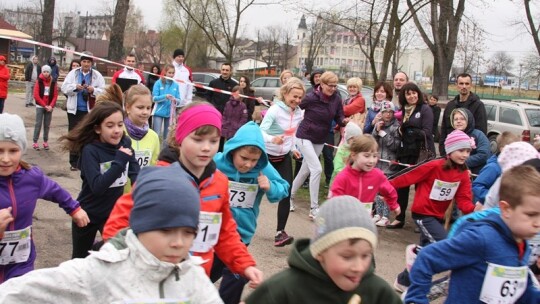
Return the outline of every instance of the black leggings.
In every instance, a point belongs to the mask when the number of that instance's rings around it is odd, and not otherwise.
[[[77,110],[76,114],[73,114],[67,113],[68,121],[68,132],[75,128],[78,124],[88,113],[88,112],[79,111]],[[78,168],[78,164],[79,156],[77,153],[70,152],[69,157],[69,162],[72,167],[77,168]]]
[[[408,205],[409,198],[410,186],[405,187],[397,189],[398,201],[399,207],[400,205],[401,213],[395,219],[403,223],[405,222],[406,212]],[[415,156],[409,156],[400,158],[400,163],[410,164],[414,164],[418,158],[418,156],[414,157]]]
[[[281,157],[271,156],[273,155],[268,155],[271,164],[278,172],[282,178],[288,182],[289,186],[289,192],[288,196],[284,198],[280,201],[278,205],[277,220],[277,231],[281,231],[285,230],[285,227],[288,220],[290,210],[290,187],[292,183],[293,178],[292,177],[293,172],[292,169],[292,162],[290,154],[286,154]]]
[[[88,251],[92,249],[94,244],[94,243],[98,230],[102,235],[105,222],[100,223],[90,222],[87,226],[83,227],[79,227],[72,221],[72,241],[73,247],[72,254],[72,258],[84,258],[89,255]]]

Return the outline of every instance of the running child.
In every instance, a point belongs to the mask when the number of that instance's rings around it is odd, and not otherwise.
[[[288,196],[289,184],[279,174],[274,167],[269,164],[262,134],[256,122],[248,122],[237,131],[235,136],[230,139],[225,143],[223,152],[217,154],[214,158],[217,168],[229,178],[229,199],[231,210],[243,243],[248,246],[251,242],[256,230],[258,216],[260,211],[259,207],[262,197],[266,194],[269,202],[275,203]],[[228,304],[239,304],[246,280],[233,273],[220,262],[216,256],[212,271],[218,275],[220,271],[224,275],[219,289],[221,298]]]
[[[264,140],[269,163],[275,168],[283,179],[290,185],[293,179],[292,156],[297,159],[301,157],[294,144],[296,131],[303,117],[303,111],[298,107],[305,93],[305,87],[301,80],[295,78],[291,78],[278,90],[278,95],[269,109],[261,123],[260,127]],[[273,246],[280,247],[293,243],[294,238],[285,231],[286,224],[288,220],[290,209],[290,194],[279,202],[277,214],[277,230]]]
[[[82,184],[78,199],[82,206],[88,213],[90,220],[90,224],[82,228],[72,224],[73,258],[83,258],[87,256],[94,243],[97,232],[103,233],[103,227],[117,200],[122,194],[129,177],[132,183],[135,181],[140,168],[135,158],[129,137],[124,134],[124,113],[119,104],[105,101],[97,104],[72,131],[59,139],[64,142],[64,148],[69,151],[80,155],[79,166],[81,173]]]
[[[222,134],[227,140],[233,137],[239,128],[245,124],[248,120],[248,110],[246,105],[243,101],[243,99],[239,94],[244,94],[242,89],[238,85],[233,87],[231,91],[232,95],[225,105],[223,115]]]
[[[333,166],[334,168],[330,184],[330,188],[337,174],[341,172],[345,167],[350,155],[350,151],[349,149],[352,142],[353,138],[357,136],[362,135],[362,130],[358,125],[353,123],[354,124],[347,124],[344,129],[344,133],[343,140],[339,145],[333,160]],[[331,191],[329,191],[329,197],[331,197]]]
[[[390,183],[397,189],[416,184],[416,190],[411,211],[412,217],[421,231],[420,246],[424,247],[432,243],[445,239],[447,235],[444,225],[444,219],[446,211],[454,199],[459,209],[465,214],[471,213],[476,209],[481,210],[482,206],[479,202],[473,206],[470,176],[465,163],[474,145],[469,136],[461,131],[455,130],[445,139],[445,150],[448,157],[435,159],[407,169],[400,172],[397,176],[390,179]],[[406,268],[398,277],[394,283],[394,287],[399,291],[404,292],[410,284],[408,271]]]
[[[540,290],[533,287],[532,278],[527,270],[530,251],[527,240],[536,236],[540,231],[540,175],[532,166],[518,166],[503,173],[500,190],[500,214],[491,214],[482,219],[464,223],[452,238],[439,242],[421,250],[411,270],[411,285],[408,290],[404,303],[429,303],[426,296],[431,285],[432,276],[437,273],[451,270],[447,302],[452,303],[538,303],[540,299]]]
[[[49,139],[49,131],[52,118],[52,114],[58,97],[58,89],[56,81],[51,75],[51,66],[46,65],[41,68],[41,74],[36,82],[33,93],[36,104],[36,115],[32,147],[36,150],[40,150],[39,144],[38,142],[42,125],[43,127],[43,149],[49,150],[48,137]]]
[[[251,304],[285,304],[308,303],[353,303],[374,304],[379,303],[392,304],[402,303],[398,296],[385,281],[374,273],[374,267],[372,261],[377,242],[377,232],[370,215],[356,198],[349,196],[340,196],[329,199],[321,205],[311,239],[302,239],[295,242],[288,260],[289,268],[279,273],[267,280],[250,294],[244,303]]]
[[[380,193],[390,208],[397,216],[401,211],[397,201],[397,193],[393,186],[389,183],[386,177],[382,171],[376,167],[378,159],[378,146],[376,140],[370,135],[364,134],[353,138],[349,148],[350,154],[347,166],[336,177],[331,187],[331,194],[333,197],[343,195],[349,195],[355,197],[360,200],[365,208],[372,214],[373,202],[377,193]]]
[[[225,264],[235,273],[241,273],[247,278],[251,280],[250,286],[255,288],[262,280],[262,272],[255,267],[256,263],[241,240],[229,206],[228,178],[216,168],[213,158],[217,151],[221,134],[221,114],[211,105],[205,102],[193,102],[184,107],[180,113],[175,132],[171,132],[167,142],[169,146],[162,151],[158,158],[157,166],[168,166],[178,161],[183,169],[178,171],[180,175],[185,171],[192,176],[200,191],[201,212],[199,222],[199,230],[190,251],[195,256],[199,256],[206,262],[202,265],[209,277],[215,252]],[[116,203],[106,224],[103,236],[105,240],[112,238],[122,229],[128,227],[131,210],[133,206],[132,194],[128,193],[122,196]],[[211,278],[213,283],[221,276],[221,272],[217,278]]]
[[[48,200],[57,203],[68,214],[72,217],[75,225],[82,228],[90,222],[86,213],[67,191],[62,188],[55,182],[47,177],[38,167],[32,166],[21,159],[27,147],[26,132],[23,121],[19,116],[6,113],[0,115],[0,248],[5,250],[0,250],[0,284],[12,278],[20,276],[33,270],[36,257],[36,250],[33,239],[32,232],[33,213],[38,199]]]
[[[125,108],[128,116],[124,119],[124,127],[127,134],[131,140],[135,158],[141,168],[155,165],[160,151],[160,143],[159,138],[156,132],[149,128],[148,120],[150,117],[152,107],[151,94],[149,90],[146,86],[138,85],[133,85],[125,92]],[[125,187],[124,193],[130,193],[131,185],[129,182]]]
[[[176,116],[175,117],[177,103],[181,104],[179,83],[171,79],[173,79],[175,72],[175,67],[171,64],[167,64],[163,70],[161,79],[154,84],[152,93],[154,105],[151,115],[153,116],[153,129],[161,139],[166,140],[169,130],[170,125],[174,124]]]
[[[222,303],[216,290],[199,265],[203,262],[197,257],[190,257],[189,249],[196,235],[200,208],[198,192],[190,176],[185,173],[179,175],[180,165],[177,163],[169,167],[150,167],[142,170],[133,194],[135,202],[130,221],[130,228],[124,230],[101,248],[99,252],[93,252],[86,259],[75,259],[63,263],[58,267],[38,270],[0,285],[0,302],[5,303],[194,303],[217,304]]]
[[[394,116],[395,108],[394,104],[390,101],[382,101],[380,111],[382,119],[374,126],[372,134],[378,144],[380,158],[385,160],[396,161],[397,159],[397,155],[401,142],[401,137],[399,133],[400,124]],[[389,215],[389,211],[386,203],[382,200],[380,196],[376,196],[375,201],[375,214],[373,219],[377,226],[384,227],[390,224]],[[396,172],[397,167],[387,162],[379,161],[377,164],[377,168],[381,169],[386,176],[389,176]]]

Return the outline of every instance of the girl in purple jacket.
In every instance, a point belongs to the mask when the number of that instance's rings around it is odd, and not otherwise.
[[[246,105],[243,101],[242,97],[240,97],[240,94],[244,94],[243,90],[238,85],[233,87],[231,91],[232,94],[229,100],[226,104],[224,109],[223,116],[222,136],[226,138],[227,140],[233,137],[238,129],[245,124],[248,120],[248,110]]]
[[[10,114],[0,114],[0,284],[11,278],[20,276],[34,269],[36,254],[32,233],[32,216],[38,199],[48,200],[59,204],[73,219],[76,225],[83,227],[89,223],[89,219],[86,213],[67,191],[60,187],[57,183],[50,179],[37,167],[33,167],[20,159],[27,147],[26,132],[23,121],[19,116]]]
[[[320,84],[304,97],[299,106],[304,111],[304,117],[298,128],[296,135],[296,146],[304,158],[300,170],[293,182],[291,190],[291,206],[294,205],[293,201],[296,193],[308,176],[310,175],[309,188],[311,203],[309,216],[312,220],[316,218],[319,206],[318,202],[319,186],[322,169],[319,159],[333,121],[339,126],[344,127],[348,121],[344,116],[342,101],[339,92],[337,91],[338,79],[337,75],[331,72],[324,72],[320,77]]]

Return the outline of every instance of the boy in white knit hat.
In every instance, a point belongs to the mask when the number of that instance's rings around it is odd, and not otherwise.
[[[290,268],[270,278],[257,288],[246,300],[246,304],[255,303],[259,304],[274,303],[284,304],[291,303],[383,303],[388,304],[401,303],[399,297],[383,279],[374,274],[374,267],[372,261],[374,251],[377,245],[377,231],[370,215],[360,201],[351,196],[339,196],[328,200],[323,204],[315,221],[315,231],[311,239],[301,239],[296,242],[288,260]]]

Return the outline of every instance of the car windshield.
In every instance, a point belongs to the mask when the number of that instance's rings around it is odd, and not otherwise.
[[[526,109],[525,112],[530,126],[535,127],[540,127],[540,108],[536,109]]]

